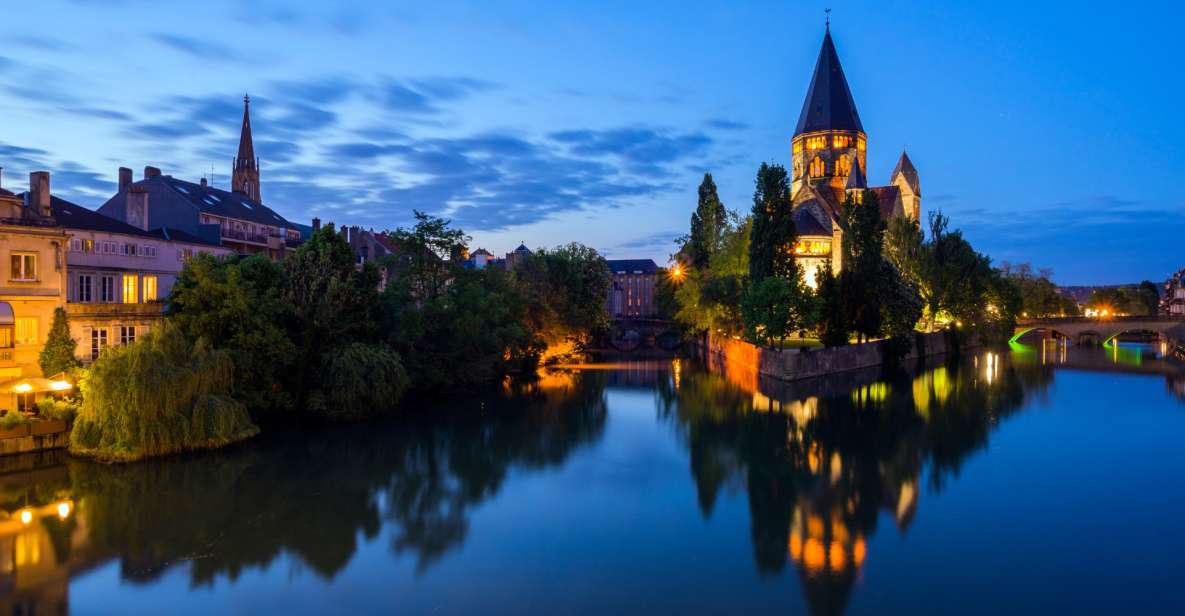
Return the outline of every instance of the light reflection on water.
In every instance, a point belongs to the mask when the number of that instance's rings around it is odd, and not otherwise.
[[[261,602],[289,611],[589,612],[772,609],[821,613],[894,611],[1004,611],[1022,605],[1078,611],[1167,607],[1172,560],[1185,548],[1175,523],[1185,511],[1181,491],[1146,496],[1147,515],[1128,533],[1161,539],[1109,545],[1103,556],[1126,567],[1119,579],[1105,567],[1083,570],[1073,529],[1114,524],[1116,511],[1141,511],[1141,492],[1119,494],[1124,486],[1165,485],[1185,469],[1166,439],[1184,426],[1185,380],[1156,348],[1130,348],[1125,342],[1105,350],[1016,348],[894,374],[871,370],[794,383],[772,382],[741,370],[709,370],[693,359],[606,362],[554,367],[531,381],[508,381],[487,396],[436,403],[416,418],[269,436],[243,447],[128,466],[98,466],[54,454],[0,459],[0,613],[102,611],[111,604],[139,613],[241,609]],[[1045,542],[1047,554],[1001,570],[995,563],[1016,560],[1012,545],[992,539],[1012,508],[1027,513],[1013,522],[1012,539]],[[1089,464],[1106,474],[1118,506],[1102,494],[1088,508],[1074,503]],[[1069,599],[1057,585],[1032,587],[1034,578],[1055,578],[1073,569],[1085,589]],[[1141,427],[1105,412],[1116,399],[1139,404]],[[1141,468],[1107,462],[1133,447],[1152,459]],[[1121,596],[1114,581],[1143,573],[1143,592]],[[1105,457],[1077,447],[1117,438]],[[1052,500],[1036,510],[1025,506],[1047,493]],[[1138,446],[1119,435],[1149,433]]]

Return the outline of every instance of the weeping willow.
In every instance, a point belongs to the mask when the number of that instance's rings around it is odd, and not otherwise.
[[[209,349],[203,342],[192,343],[177,330],[167,327],[150,333],[134,344],[107,350],[92,366],[87,376],[80,385],[84,399],[71,432],[70,452],[108,462],[125,462],[188,450],[219,447],[254,436],[260,430],[251,421],[245,406],[231,397],[234,378],[234,364],[226,352]]]

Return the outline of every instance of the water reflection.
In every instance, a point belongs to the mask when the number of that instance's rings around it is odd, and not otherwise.
[[[437,410],[405,421],[268,434],[266,439],[228,450],[124,466],[100,466],[58,454],[0,459],[0,613],[66,612],[71,578],[115,562],[122,584],[153,584],[171,571],[193,586],[218,590],[285,557],[327,583],[339,578],[365,542],[391,556],[380,567],[408,561],[418,573],[447,570],[436,563],[461,561],[477,507],[502,501],[507,483],[566,466],[583,449],[597,465],[614,466],[608,497],[629,494],[630,482],[693,486],[697,506],[680,493],[692,518],[748,525],[752,569],[764,576],[787,575],[814,613],[840,613],[847,607],[866,566],[878,558],[873,541],[878,532],[907,534],[924,502],[956,480],[968,459],[986,447],[995,429],[1034,399],[1048,396],[1057,368],[1149,372],[1162,359],[1145,355],[1139,364],[1117,363],[1100,351],[1092,357],[1069,348],[1046,354],[984,352],[961,361],[892,374],[871,370],[794,383],[772,382],[741,370],[710,370],[693,360],[568,366],[527,381],[506,381],[498,391],[478,399],[424,404]],[[603,453],[610,414],[610,400],[640,401],[646,421],[668,446],[675,431],[678,467],[631,467]],[[646,529],[597,524],[566,511],[559,521],[575,560],[598,550],[580,537],[622,537],[645,542]],[[609,563],[626,570],[628,561],[659,557],[637,545]],[[1185,399],[1185,380],[1179,371],[1165,371],[1169,390]],[[622,497],[621,509],[643,511],[652,504]],[[634,423],[623,421],[633,432],[613,432],[644,444]],[[527,569],[508,571],[508,584],[521,583]],[[653,392],[659,425],[652,424],[648,392]],[[741,511],[720,515],[740,497]],[[578,480],[552,473],[558,485]],[[600,571],[581,572],[594,584]],[[689,572],[667,570],[674,579]]]
[[[725,485],[742,485],[747,489],[755,563],[761,572],[778,573],[790,563],[802,579],[811,610],[817,613],[841,613],[868,554],[868,537],[876,532],[880,512],[887,512],[901,533],[908,528],[919,505],[919,482],[926,481],[937,490],[957,473],[966,457],[985,446],[996,423],[1017,410],[1027,394],[1039,394],[1052,381],[1052,367],[1015,365],[997,353],[986,353],[967,362],[927,369],[912,377],[903,375],[886,378],[874,371],[853,376],[849,395],[835,395],[814,384],[772,385],[747,391],[743,385],[758,380],[721,372],[683,371],[678,383],[659,388],[661,414],[675,424],[687,446],[703,516],[711,516],[719,492]]]

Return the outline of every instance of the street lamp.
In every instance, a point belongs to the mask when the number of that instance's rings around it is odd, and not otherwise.
[[[673,281],[678,282],[682,280],[685,276],[685,273],[680,263],[676,262],[672,266],[669,271],[670,277]]]

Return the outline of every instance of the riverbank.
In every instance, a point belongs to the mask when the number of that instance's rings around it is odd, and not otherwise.
[[[693,347],[714,366],[729,372],[738,371],[751,372],[755,375],[786,381],[802,380],[881,366],[886,364],[890,351],[885,340],[844,346],[815,349],[775,349],[757,346],[744,340],[709,335],[692,341]],[[958,346],[952,344],[950,336],[943,332],[916,335],[908,353],[898,360],[905,361],[946,354],[960,349],[977,348],[978,344],[970,340]]]

